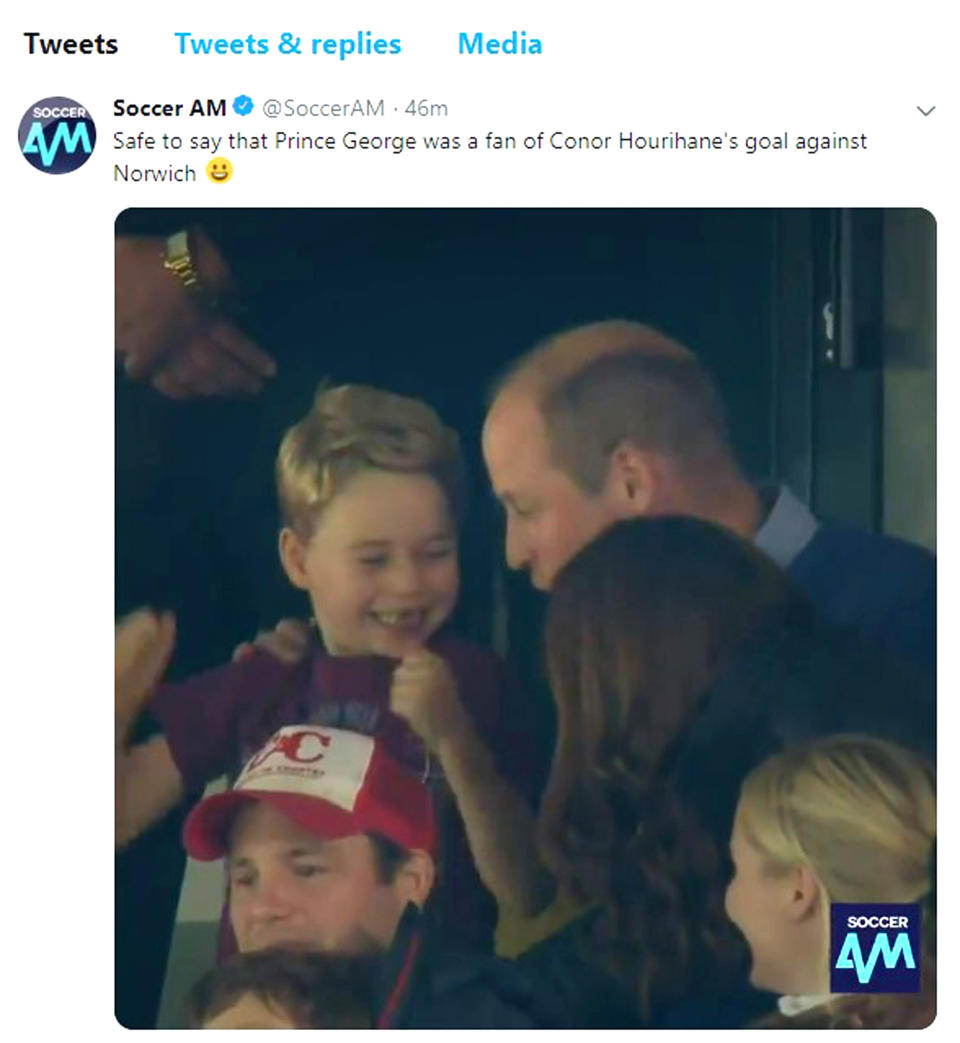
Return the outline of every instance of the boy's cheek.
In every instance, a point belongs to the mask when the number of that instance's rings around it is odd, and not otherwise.
[[[456,601],[459,594],[460,582],[460,575],[458,566],[455,561],[447,569],[442,579],[440,586],[447,592],[448,596],[452,602]]]

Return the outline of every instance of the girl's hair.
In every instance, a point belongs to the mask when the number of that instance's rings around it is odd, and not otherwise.
[[[705,981],[721,989],[733,982],[747,956],[741,939],[723,913],[724,855],[681,797],[671,778],[670,764],[712,683],[743,648],[768,631],[788,624],[807,625],[808,607],[784,573],[760,551],[726,530],[689,517],[632,520],[619,523],[581,551],[558,576],[551,595],[546,630],[546,659],[558,716],[558,739],[550,778],[541,811],[541,844],[560,880],[582,898],[598,900],[605,908],[596,938],[611,967],[635,987],[643,1013],[649,1017],[660,1001],[702,990]]]
[[[364,385],[329,386],[326,382],[318,388],[311,410],[283,436],[276,463],[276,481],[283,524],[290,526],[303,538],[309,537],[322,510],[357,474],[370,468],[402,473],[425,473],[434,478],[445,492],[455,521],[461,520],[466,490],[458,434],[442,422],[436,412],[422,401]]]
[[[238,955],[223,965],[206,973],[192,988],[187,1001],[187,1021],[190,1028],[201,1028],[247,995],[254,995],[268,1007],[286,1016],[299,1028],[372,1028],[374,1017],[374,988],[376,964],[372,957],[300,951],[263,950]]]
[[[890,742],[861,735],[835,735],[774,755],[749,774],[744,782],[737,817],[745,838],[765,857],[767,872],[781,875],[802,862],[810,865],[825,892],[821,910],[825,938],[829,938],[831,902],[923,903],[924,980],[932,982],[935,947],[935,875],[936,810],[934,769],[922,758]],[[823,975],[828,976],[828,955],[825,951]],[[897,998],[882,997],[881,1008]]]

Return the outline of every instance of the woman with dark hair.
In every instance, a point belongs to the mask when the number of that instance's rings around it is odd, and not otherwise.
[[[740,786],[747,773],[774,751],[817,735],[854,730],[892,737],[929,753],[932,743],[932,697],[900,673],[866,655],[846,636],[821,627],[787,576],[759,550],[727,531],[686,516],[620,522],[581,551],[558,576],[552,591],[546,631],[547,664],[558,715],[558,741],[539,820],[543,855],[564,889],[599,909],[584,921],[591,951],[636,997],[644,1024],[740,1025],[764,1009],[764,1000],[746,987],[747,947],[724,913],[723,894],[730,875],[727,847]]]

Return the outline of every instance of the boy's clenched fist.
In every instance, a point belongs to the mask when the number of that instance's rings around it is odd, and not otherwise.
[[[462,732],[468,723],[458,695],[457,684],[448,666],[442,658],[424,650],[406,656],[394,672],[390,700],[391,711],[404,719],[434,753],[438,752],[441,743]]]

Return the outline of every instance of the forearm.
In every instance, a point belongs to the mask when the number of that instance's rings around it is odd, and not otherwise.
[[[182,799],[184,791],[181,779],[165,738],[159,736],[129,749],[116,750],[115,773],[115,847],[119,849],[127,845],[156,822]]]
[[[464,823],[470,848],[480,877],[496,899],[501,909],[508,908],[527,916],[536,914],[553,899],[555,883],[540,862],[536,848],[534,815],[517,792],[502,777],[490,753],[468,722],[439,745],[437,752]]]

